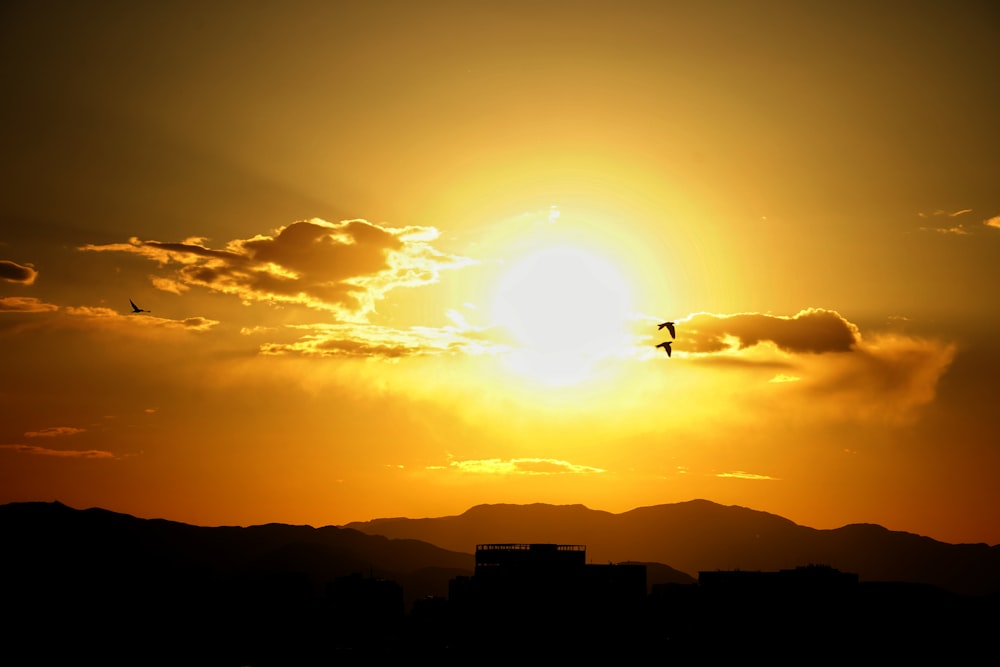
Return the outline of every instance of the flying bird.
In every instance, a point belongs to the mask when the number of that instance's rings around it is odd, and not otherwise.
[[[151,312],[151,311],[139,308],[130,298],[129,300],[133,310],[132,312],[135,313]]]
[[[660,348],[661,346],[665,351],[668,357],[672,356],[671,355],[671,341],[664,341],[654,347]]]
[[[661,330],[666,327],[671,335],[671,338],[675,338],[675,331],[674,322],[664,322],[658,325],[658,330]]]

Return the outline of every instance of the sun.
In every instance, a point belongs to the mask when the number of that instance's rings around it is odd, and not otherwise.
[[[520,346],[510,359],[511,365],[518,371],[550,384],[569,384],[588,378],[594,361],[616,354],[627,340],[627,325],[631,310],[631,291],[625,279],[610,261],[596,251],[582,246],[565,244],[551,246],[528,255],[513,264],[501,277],[494,296],[492,311],[494,321],[508,330]]]

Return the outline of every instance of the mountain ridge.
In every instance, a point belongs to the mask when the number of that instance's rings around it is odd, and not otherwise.
[[[593,638],[619,655],[624,648],[664,650],[664,637],[676,638],[675,651],[699,653],[725,636],[737,646],[764,641],[770,649],[837,642],[853,654],[876,639],[896,657],[902,643],[926,653],[926,638],[934,638],[951,655],[956,645],[988,646],[1000,605],[1000,549],[983,545],[951,545],[867,523],[826,531],[800,526],[775,514],[701,501],[639,508],[618,515],[575,505],[480,505],[454,517],[380,520],[357,528],[281,524],[205,527],[162,519],[144,519],[99,508],[75,509],[56,502],[0,504],[0,590],[4,594],[7,635],[39,664],[64,664],[86,658],[104,664],[185,664],[198,655],[202,664],[336,665],[353,656],[476,657],[497,649],[496,634],[538,638],[531,633],[548,622],[521,624],[525,589],[515,599],[516,613],[499,612],[515,626],[495,626],[468,612],[470,584],[474,582],[476,543],[554,543],[586,545],[592,573],[614,572],[601,561],[643,565],[648,594],[628,613],[609,598],[593,625],[573,626],[581,640],[570,643],[591,658]],[[811,571],[813,563],[856,575],[857,588],[833,605],[820,588],[805,596],[784,592],[727,595],[700,576],[714,569]],[[551,648],[565,657],[564,635],[552,634]],[[509,646],[517,655],[535,645],[529,642]],[[559,600],[543,596],[542,615]]]
[[[90,580],[122,580],[132,577],[150,581],[160,577],[182,580],[184,586],[210,588],[238,579],[268,577],[281,573],[295,572],[312,591],[319,591],[337,578],[357,574],[394,580],[404,587],[407,602],[446,591],[450,577],[471,573],[475,563],[471,554],[451,552],[418,540],[390,538],[335,526],[318,527],[273,523],[250,526],[199,526],[159,518],[145,519],[100,508],[75,509],[56,501],[0,504],[0,536],[8,546],[0,552],[0,572],[15,573],[26,582],[12,581],[12,586],[40,586],[43,590],[64,586],[86,586]]]
[[[960,594],[995,594],[1000,592],[1000,547],[984,544],[951,544],[906,531],[895,531],[872,523],[850,524],[835,529],[815,529],[777,515],[736,505],[723,505],[700,498],[683,502],[639,507],[617,514],[578,505],[525,504],[480,504],[454,516],[415,519],[399,518],[347,523],[344,527],[389,537],[419,539],[455,551],[472,550],[479,543],[542,542],[585,544],[592,562],[618,562],[631,561],[663,563],[695,578],[701,570],[781,570],[808,564],[822,564],[858,574],[862,581],[901,581],[934,585]]]
[[[0,555],[0,564],[44,571],[44,564],[86,577],[90,571],[110,572],[114,569],[167,566],[206,576],[221,572],[292,570],[308,573],[313,585],[321,587],[336,577],[359,572],[396,580],[406,589],[408,602],[426,595],[446,595],[449,577],[473,573],[475,545],[494,543],[553,543],[585,545],[589,562],[635,562],[663,565],[650,570],[650,583],[693,583],[700,572],[715,570],[778,570],[818,563],[857,574],[862,581],[888,581],[927,584],[961,594],[1000,595],[1000,547],[983,544],[950,544],[905,531],[893,531],[874,523],[850,524],[834,529],[815,529],[768,512],[698,499],[683,502],[639,507],[617,514],[576,504],[479,504],[458,515],[417,518],[395,517],[319,527],[274,523],[251,526],[198,526],[162,519],[144,519],[99,508],[76,510],[56,501],[0,505],[0,532],[13,547]],[[77,562],[52,555],[72,553]]]

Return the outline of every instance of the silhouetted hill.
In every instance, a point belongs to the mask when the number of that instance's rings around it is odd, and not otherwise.
[[[654,586],[662,584],[679,584],[683,585],[696,584],[697,578],[661,563],[650,562],[624,561],[620,564],[627,565],[638,564],[646,567],[647,590],[651,590]]]
[[[474,551],[476,543],[537,542],[585,544],[590,562],[614,562],[633,561],[662,563],[695,577],[699,571],[738,569],[749,570],[778,570],[810,564],[825,564],[846,572],[857,573],[862,581],[899,581],[929,584],[962,594],[1000,594],[1000,547],[981,544],[947,544],[930,538],[873,525],[850,525],[826,531],[802,526],[775,515],[738,506],[725,506],[703,500],[693,501],[644,507],[618,514],[588,509],[582,505],[504,504],[475,506],[461,515],[418,519],[395,518],[351,523],[344,527],[395,538],[420,539],[454,551]]]
[[[451,552],[419,540],[389,538],[346,528],[270,524],[246,527],[201,527],[159,519],[142,519],[97,508],[77,510],[58,503],[11,503],[0,507],[0,537],[5,545],[0,554],[3,573],[18,573],[21,580],[48,587],[79,586],[85,581],[112,583],[128,579],[135,581],[187,581],[220,585],[236,579],[259,578],[280,573],[297,573],[313,592],[318,592],[338,577],[354,574],[394,580],[404,587],[408,604],[418,597],[447,590],[448,581],[458,574],[472,574],[475,558],[468,553]]]
[[[653,651],[679,659],[733,645],[741,658],[746,645],[799,657],[802,646],[837,645],[845,658],[878,643],[886,657],[898,658],[903,645],[916,657],[926,657],[928,637],[952,658],[956,645],[976,656],[991,638],[997,619],[997,547],[950,544],[865,524],[827,531],[814,530],[762,512],[694,501],[611,514],[576,505],[482,505],[458,516],[435,519],[385,519],[353,525],[375,534],[349,527],[272,524],[247,527],[201,527],[158,519],[149,520],[99,509],[76,510],[59,503],[15,503],[0,506],[0,625],[5,631],[0,664],[174,665],[179,664],[285,666],[480,659],[506,647],[508,657],[539,656],[540,641],[555,659],[596,659],[600,647],[609,661],[631,662]],[[512,579],[498,589],[473,577],[475,545],[500,542],[585,544],[592,564],[589,593],[552,584],[569,579]],[[774,588],[731,588],[694,584],[697,572],[717,569],[775,571],[813,563],[859,574],[865,583],[841,590]],[[666,584],[644,599],[620,597],[602,583],[603,563],[644,563],[647,585]],[[953,592],[994,592],[993,596],[962,596]]]

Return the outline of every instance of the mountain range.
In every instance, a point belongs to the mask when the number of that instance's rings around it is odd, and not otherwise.
[[[0,505],[0,537],[6,546],[0,550],[0,578],[6,586],[25,587],[24,593],[87,588],[89,584],[114,587],[129,580],[154,589],[178,586],[195,590],[211,589],[236,580],[275,579],[290,573],[300,577],[314,594],[322,594],[324,587],[337,578],[358,574],[395,581],[403,587],[408,602],[428,595],[445,595],[450,578],[473,573],[474,559],[470,553],[451,552],[422,541],[388,538],[334,526],[315,527],[274,523],[245,527],[205,527],[159,519],[144,519],[99,508],[75,509],[58,502],[30,502]]]
[[[646,563],[649,583],[693,583],[700,572],[716,570],[779,570],[818,563],[858,575],[860,580],[927,584],[962,595],[1000,595],[1000,547],[983,544],[952,544],[871,524],[857,524],[826,530],[801,526],[779,516],[742,507],[696,500],[639,508],[618,514],[590,509],[582,505],[500,504],[474,506],[460,515],[431,518],[388,518],[323,527],[270,524],[245,527],[204,527],[158,519],[143,519],[98,508],[74,509],[57,502],[15,503],[0,506],[0,534],[7,546],[0,553],[4,573],[16,572],[22,580],[34,577],[78,581],[91,577],[137,576],[159,571],[212,580],[290,571],[305,574],[317,591],[336,578],[357,573],[398,581],[408,602],[430,595],[446,596],[450,579],[473,571],[476,545],[490,543],[552,543],[585,545],[588,562]]]
[[[460,515],[436,518],[392,518],[350,523],[343,527],[396,539],[418,539],[452,551],[471,552],[481,543],[558,543],[586,545],[588,561],[597,563],[632,561],[663,564],[696,578],[699,572],[714,570],[779,570],[817,563],[858,574],[861,581],[892,581],[928,584],[962,594],[1000,594],[1000,547],[983,544],[950,544],[907,532],[892,531],[875,524],[855,524],[824,530],[802,526],[776,515],[737,506],[726,506],[705,500],[642,507],[618,514],[590,509],[582,505],[476,505]]]
[[[877,641],[887,657],[898,658],[902,646],[923,658],[930,638],[949,657],[958,646],[976,655],[991,645],[1000,599],[1000,547],[983,544],[949,544],[871,524],[819,531],[764,512],[698,500],[612,514],[578,505],[480,505],[456,516],[417,519],[393,518],[322,527],[280,524],[206,527],[159,519],[144,519],[99,508],[75,509],[54,501],[0,504],[0,596],[4,601],[0,619],[7,642],[0,655],[24,666],[92,662],[108,665],[160,664],[263,665],[376,664],[392,659],[471,659],[504,646],[513,657],[537,648],[540,630],[558,657],[574,646],[578,656],[593,658],[597,638],[617,658],[654,649],[662,655],[717,653],[718,647],[730,644],[739,656],[750,644],[793,652],[833,644],[847,657]],[[474,574],[476,546],[491,543],[583,544],[593,573],[617,571],[602,563],[644,563],[649,604],[620,616],[618,607],[596,617],[599,627],[572,624],[555,633],[551,623],[497,627],[468,612],[468,575]],[[697,577],[713,570],[800,571],[815,563],[853,574],[869,585],[852,597],[782,598],[777,590],[717,600],[718,591]],[[516,623],[527,611],[516,597],[518,613],[498,617]],[[536,599],[544,616],[557,599]]]

